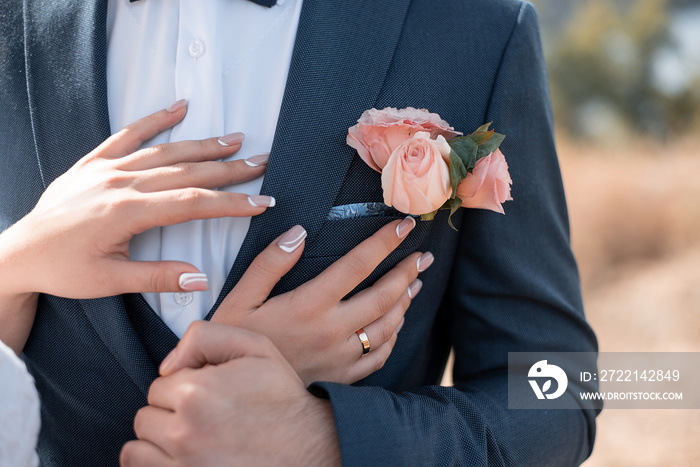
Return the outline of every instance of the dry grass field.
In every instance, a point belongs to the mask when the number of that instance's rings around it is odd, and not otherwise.
[[[587,315],[598,336],[601,351],[700,351],[700,141],[688,141],[667,147],[652,143],[601,149],[560,141],[558,145],[570,213],[573,248],[579,262]],[[640,466],[700,466],[700,410],[607,410],[598,418],[598,435],[594,453],[584,467]]]

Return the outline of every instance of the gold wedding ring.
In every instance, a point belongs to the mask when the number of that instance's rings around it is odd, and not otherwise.
[[[369,353],[371,348],[369,339],[366,333],[363,328],[358,329],[356,332],[362,344],[363,348],[362,354],[363,356]]]

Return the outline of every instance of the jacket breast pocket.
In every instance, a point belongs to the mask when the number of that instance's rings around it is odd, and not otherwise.
[[[294,289],[322,273],[326,268],[345,255],[353,248],[371,236],[383,226],[393,221],[404,219],[406,215],[395,210],[378,209],[366,209],[355,204],[339,206],[331,211],[335,215],[329,215],[316,235],[307,239],[303,254],[295,268],[280,280],[272,295]],[[417,219],[416,226],[395,250],[390,253],[369,276],[356,287],[348,296],[372,284],[404,258],[416,251],[428,251],[431,235],[435,228],[435,222],[424,222]],[[377,203],[359,203],[368,205]]]
[[[304,257],[339,257],[344,255],[364,240],[368,238],[383,226],[395,220],[404,219],[407,215],[381,203],[356,203],[347,205],[337,206],[332,208],[318,234],[306,244]],[[417,217],[417,223],[415,228],[396,250],[403,250],[405,256],[406,250],[415,251],[425,239],[429,229],[429,222],[423,222]]]

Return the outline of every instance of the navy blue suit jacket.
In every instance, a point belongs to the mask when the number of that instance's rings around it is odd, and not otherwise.
[[[373,281],[414,250],[434,252],[436,264],[422,276],[424,289],[411,305],[394,351],[384,368],[354,386],[317,382],[311,390],[332,402],[345,465],[400,466],[493,465],[577,465],[592,452],[596,413],[589,410],[508,410],[506,396],[507,353],[519,351],[596,351],[596,340],[584,317],[575,262],[570,249],[566,207],[553,140],[552,119],[536,14],[531,6],[518,0],[359,0],[351,1],[305,0],[284,99],[262,193],[277,197],[278,207],[255,218],[222,292],[220,302],[259,251],[275,237],[298,222],[309,232],[306,249],[296,268],[278,285],[277,292],[289,290],[313,277],[393,217],[327,220],[332,206],[382,201],[379,174],[369,169],[345,143],[347,130],[367,108],[414,106],[436,112],[461,131],[470,131],[490,120],[507,138],[501,149],[507,155],[513,180],[513,201],[506,205],[506,216],[480,210],[461,210],[454,218],[460,232],[451,231],[442,212],[433,222],[422,222],[363,285]],[[5,229],[31,210],[46,186],[110,135],[106,95],[106,0],[3,0],[0,15],[0,228]],[[136,411],[145,404],[149,385],[157,375],[156,366],[178,340],[137,295],[93,300],[73,300],[43,295],[24,356],[42,396],[42,426],[39,449],[43,466],[116,465],[122,444],[133,437],[132,422]],[[455,350],[454,387],[437,387],[451,347]]]

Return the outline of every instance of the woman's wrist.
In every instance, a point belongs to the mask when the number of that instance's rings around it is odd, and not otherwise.
[[[25,217],[18,222],[0,234],[0,298],[5,303],[10,301],[19,304],[32,300],[39,292],[32,285],[34,279],[31,275],[31,269],[36,267],[33,255],[41,245],[32,245],[30,239],[32,230]]]
[[[28,223],[20,221],[8,229],[0,235],[0,339],[19,355],[25,344],[32,327],[36,310],[39,293],[33,289],[31,280],[31,268],[35,267],[30,237],[31,231]]]

